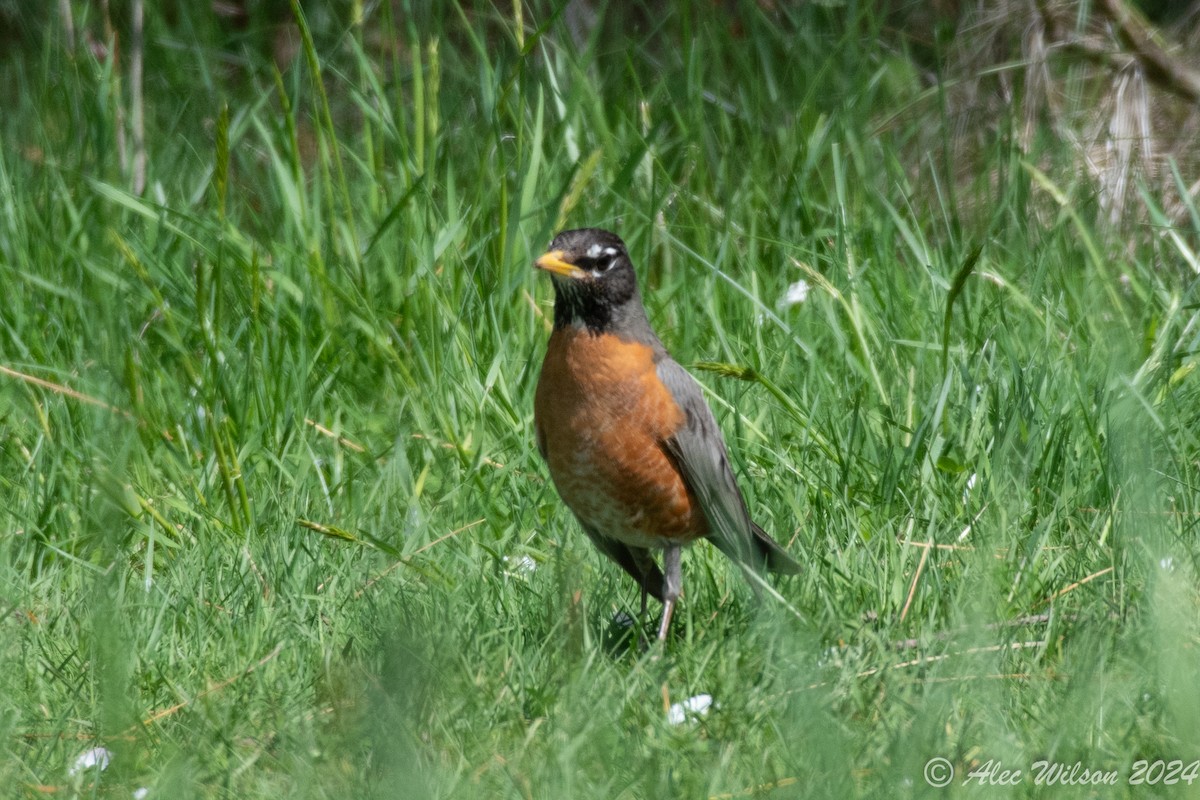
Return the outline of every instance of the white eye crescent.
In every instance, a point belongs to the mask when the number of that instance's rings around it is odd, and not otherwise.
[[[603,255],[611,258],[618,254],[618,249],[611,246],[606,247],[599,244],[592,244],[586,252],[586,257],[593,260],[597,260]]]

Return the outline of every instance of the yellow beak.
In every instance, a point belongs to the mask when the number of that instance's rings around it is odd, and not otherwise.
[[[587,272],[564,260],[565,253],[560,250],[554,250],[546,253],[536,260],[534,266],[539,269],[570,278],[579,279],[587,276]]]

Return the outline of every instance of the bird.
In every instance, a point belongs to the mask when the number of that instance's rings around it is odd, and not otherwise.
[[[682,585],[681,548],[705,538],[746,570],[798,574],[801,564],[752,520],[733,473],[724,439],[698,383],[669,353],[649,323],[627,247],[617,234],[594,227],[559,232],[533,266],[551,275],[554,292],[553,326],[535,391],[534,426],[536,444],[562,501],[568,506],[595,547],[629,574],[640,586],[643,618],[649,594],[664,604],[656,638],[665,642]],[[659,549],[663,552],[661,569],[653,556]]]

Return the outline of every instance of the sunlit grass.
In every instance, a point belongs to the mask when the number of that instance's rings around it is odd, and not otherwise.
[[[563,17],[526,8],[521,31],[490,4],[464,4],[402,20],[382,11],[349,33],[323,14],[281,75],[251,55],[223,68],[217,31],[185,16],[176,32],[152,25],[150,191],[132,197],[114,154],[113,75],[86,53],[60,74],[53,40],[2,67],[17,97],[0,126],[0,540],[0,784],[15,794],[209,796],[601,797],[828,796],[922,793],[926,761],[942,755],[962,774],[991,758],[1024,770],[1039,757],[1127,774],[1135,757],[1200,759],[1196,693],[1198,484],[1197,293],[1185,257],[1198,231],[1114,233],[1092,225],[1092,199],[1033,167],[1058,153],[1020,154],[1001,141],[988,153],[966,215],[934,188],[949,179],[873,126],[891,98],[868,43],[874,20],[810,6],[772,18],[748,3],[732,36],[726,13],[708,4],[665,18],[612,10],[578,43]],[[558,226],[609,226],[629,242],[652,320],[677,359],[694,365],[722,425],[754,516],[808,566],[759,601],[725,559],[702,545],[684,555],[685,595],[663,659],[640,654],[622,621],[638,609],[634,585],[593,551],[555,495],[531,440],[532,395],[550,316],[550,291],[529,266]],[[673,725],[669,707],[701,694],[714,705]],[[107,770],[70,770],[93,746],[112,754]],[[804,301],[787,303],[789,285],[807,283]]]

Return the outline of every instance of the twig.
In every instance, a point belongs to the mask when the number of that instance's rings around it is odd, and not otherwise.
[[[1051,603],[1064,595],[1085,584],[1108,573],[1112,572],[1114,568],[1110,566],[1071,584],[1050,596],[1034,606],[1034,608]]]
[[[981,627],[984,631],[995,632],[1013,628],[1049,624],[1053,615],[1047,613],[1031,614],[1001,622],[987,624]],[[946,641],[961,633],[971,632],[972,627],[964,627],[959,629],[939,633],[924,641],[914,638],[895,641],[891,643],[891,648],[898,651],[918,649],[933,641]],[[1056,615],[1055,617],[1064,621],[1075,621],[1079,615],[1071,614]]]
[[[969,648],[962,651],[921,657],[883,667],[878,667],[856,673],[856,677],[867,677],[886,670],[895,670],[931,664],[957,656],[971,655],[1023,649],[1039,648],[1046,644],[1042,641],[1026,641],[1024,642],[1013,642],[1006,645],[992,645]]]
[[[917,586],[930,552],[934,545],[932,538],[925,546],[923,550],[907,596],[899,619],[902,623],[906,617],[914,597]]]
[[[123,416],[129,419],[133,419],[133,415],[126,410],[110,405],[102,400],[82,393],[63,385],[58,384],[17,371],[0,364],[0,373],[20,380],[24,382],[56,393],[87,404],[93,405]]]
[[[522,292],[523,298],[533,311],[536,317],[542,322],[544,327],[548,332],[552,327],[552,321],[548,319],[536,301],[526,288]]]
[[[974,551],[974,546],[965,545],[943,544],[939,543],[916,541],[907,541],[902,543],[905,546],[909,546],[927,549],[950,550],[955,551],[959,550],[966,551]]]
[[[443,449],[452,450],[464,455],[470,455],[462,446],[446,441],[439,440],[435,437],[420,433],[413,433],[411,438],[435,443]],[[503,469],[505,465],[485,456],[480,461],[488,466],[499,469]]]
[[[280,641],[271,652],[255,663],[236,674],[200,692],[195,696],[153,714],[142,722],[142,726],[148,726],[176,713],[196,700],[223,689],[227,687],[243,677],[247,676],[279,655],[284,647],[284,643]]]
[[[365,452],[365,448],[355,442],[337,434],[332,430],[309,418],[305,418],[305,423],[311,426],[320,433],[334,439],[343,446],[360,453]]]
[[[456,535],[486,522],[486,518],[481,518],[450,532],[419,548],[410,555],[397,561],[369,580],[352,597],[356,599],[360,597],[373,585],[399,567],[410,562],[411,558]]]

